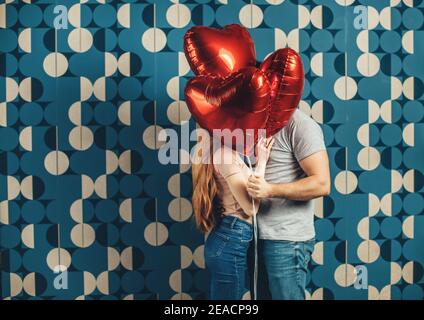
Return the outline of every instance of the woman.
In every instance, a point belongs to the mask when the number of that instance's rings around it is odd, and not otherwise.
[[[253,238],[252,216],[256,214],[259,202],[255,200],[253,208],[252,199],[247,192],[247,181],[252,172],[243,161],[237,152],[223,145],[213,153],[213,143],[210,144],[211,161],[203,161],[197,164],[193,164],[193,206],[196,223],[200,230],[209,234],[206,241],[204,250],[206,266],[211,275],[210,300],[223,299],[240,300],[246,289],[247,267],[247,253],[249,245]],[[267,160],[273,143],[273,139],[260,139],[256,147],[257,160],[255,174],[264,174]]]

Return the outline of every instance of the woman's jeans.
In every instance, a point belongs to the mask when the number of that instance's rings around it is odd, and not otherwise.
[[[226,300],[240,300],[247,289],[247,254],[250,243],[253,238],[253,227],[250,223],[233,216],[225,216],[209,235],[206,241],[204,250],[206,267],[209,271],[211,276],[210,299],[215,300],[219,299]]]
[[[261,249],[261,254],[268,278],[268,283],[271,295],[273,300],[304,300],[308,269],[308,265],[314,248],[315,239],[299,242],[280,240],[262,240],[260,245]]]

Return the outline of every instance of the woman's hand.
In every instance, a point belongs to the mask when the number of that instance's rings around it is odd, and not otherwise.
[[[255,170],[255,176],[264,177],[266,165],[269,158],[270,152],[274,142],[275,141],[273,137],[268,137],[270,138],[260,138],[255,148],[257,160],[257,164]]]

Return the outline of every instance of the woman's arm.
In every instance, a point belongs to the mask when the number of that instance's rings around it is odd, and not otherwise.
[[[257,213],[259,207],[260,201],[259,199],[255,199],[250,196],[247,191],[247,186],[250,175],[251,177],[251,172],[244,162],[239,161],[240,169],[238,172],[227,177],[226,180],[233,195],[236,200],[245,213],[250,216]],[[274,141],[273,139],[262,139],[258,141],[257,150],[257,155],[258,161],[255,174],[264,175],[266,163],[269,157],[269,153],[271,148]],[[254,206],[251,204],[253,199]]]

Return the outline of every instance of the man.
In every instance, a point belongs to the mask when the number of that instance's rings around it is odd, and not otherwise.
[[[252,175],[248,182],[248,191],[251,196],[262,200],[257,217],[261,247],[260,256],[263,257],[272,299],[295,300],[305,300],[305,289],[308,263],[312,254],[315,241],[314,218],[314,208],[312,199],[328,195],[330,191],[330,181],[329,164],[322,131],[319,125],[311,118],[297,108],[287,125],[274,135],[275,141],[271,151],[264,178]]]

